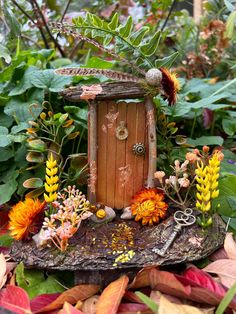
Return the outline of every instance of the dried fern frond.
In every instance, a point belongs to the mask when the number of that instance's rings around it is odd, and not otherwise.
[[[140,80],[139,78],[134,76],[130,74],[124,73],[119,71],[115,71],[103,69],[89,68],[62,68],[55,70],[55,73],[62,75],[69,76],[88,76],[103,75],[111,79],[116,81],[135,82],[139,82]]]
[[[92,39],[80,34],[79,32],[74,29],[75,26],[71,24],[65,23],[54,22],[50,22],[49,25],[52,29],[59,32],[73,37],[78,39],[89,43],[96,47],[100,50],[110,55],[116,59],[119,60],[128,65],[139,73],[143,75],[145,75],[145,71],[141,69],[135,64],[122,57],[114,52],[113,50],[105,48],[104,46],[100,44],[96,41]]]

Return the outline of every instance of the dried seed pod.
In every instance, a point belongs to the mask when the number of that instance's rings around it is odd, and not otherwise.
[[[151,68],[153,69],[148,70],[145,76],[147,83],[152,86],[160,86],[162,79],[162,73],[159,69],[155,68]]]

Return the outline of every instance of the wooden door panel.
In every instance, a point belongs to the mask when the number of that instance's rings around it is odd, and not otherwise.
[[[107,137],[106,120],[105,116],[107,115],[107,103],[105,102],[99,102],[97,106],[97,120],[98,118],[97,130],[97,180],[96,199],[103,203],[106,203],[107,193],[107,159],[108,155],[107,148]]]
[[[126,143],[125,139],[124,141],[117,140],[116,143],[116,171],[115,175],[116,179],[115,192],[115,204],[117,209],[120,209],[124,208],[124,201],[125,187],[124,176],[123,178],[124,170],[123,172],[126,162]],[[119,115],[117,119],[117,125],[118,127],[123,120],[126,124],[127,116],[127,104],[124,102],[120,102],[117,104]]]
[[[144,186],[144,181],[147,175],[148,151],[146,131],[146,120],[145,107],[143,103],[129,103],[108,101],[110,102],[103,102],[98,104],[98,133],[98,156],[97,160],[98,164],[97,183],[97,202],[105,204],[113,208],[121,209],[129,205],[134,194]],[[120,140],[116,138],[115,129],[119,126],[121,121],[124,121],[129,133],[127,140]],[[146,148],[146,156],[135,156],[132,149],[134,144],[139,142],[144,143]]]

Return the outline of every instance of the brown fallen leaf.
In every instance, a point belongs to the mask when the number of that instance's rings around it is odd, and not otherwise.
[[[89,314],[96,314],[96,308],[99,297],[100,296],[96,295],[94,296],[93,296],[84,301],[82,306],[81,309],[84,313]]]
[[[96,84],[98,85],[88,85],[90,86],[85,85],[81,87],[83,91],[83,92],[80,97],[80,99],[87,100],[94,100],[98,94],[102,93],[103,90],[100,84]]]
[[[100,297],[97,303],[97,310],[96,314],[116,314],[122,298],[125,293],[129,280],[129,278],[125,275],[124,275],[112,283],[111,283],[105,288]]]
[[[234,241],[232,233],[227,233],[225,239],[224,244],[224,248],[226,252],[229,259],[236,260],[236,242]]]
[[[206,314],[206,312],[199,309],[195,307],[187,305],[181,304],[176,304],[171,302],[166,298],[163,296],[161,296],[160,301],[158,312],[158,314],[200,314]],[[215,312],[213,311],[209,312],[208,310],[208,314],[212,313],[212,314]]]
[[[219,276],[221,283],[228,288],[230,288],[236,281],[236,260],[228,259],[221,259],[216,261],[206,266],[203,270],[209,273],[213,273]]]
[[[99,291],[100,287],[101,286],[89,284],[91,285],[79,285],[72,288],[64,292],[57,297],[54,301],[42,308],[35,312],[36,313],[40,313],[50,311],[61,308],[64,303],[67,302],[71,304],[76,304],[76,302],[80,300],[84,300],[94,295]]]

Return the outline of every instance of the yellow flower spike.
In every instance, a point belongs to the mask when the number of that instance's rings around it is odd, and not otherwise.
[[[208,165],[204,165],[201,161],[197,163],[197,167],[195,171],[197,184],[196,185],[197,192],[196,195],[196,208],[197,208],[204,213],[211,211],[211,201],[219,196],[218,183],[220,167],[220,156],[218,152],[215,152],[208,162]],[[203,223],[204,225],[204,220]]]
[[[47,203],[51,203],[57,199],[57,191],[59,186],[58,181],[59,181],[59,177],[56,175],[58,172],[57,162],[58,161],[54,160],[52,153],[49,158],[46,162],[46,170],[45,181],[46,181],[44,185],[45,187],[45,191],[48,193],[44,193],[44,198]]]
[[[219,195],[219,190],[214,190],[216,191],[213,191],[211,196],[212,198],[213,199],[218,197]]]

